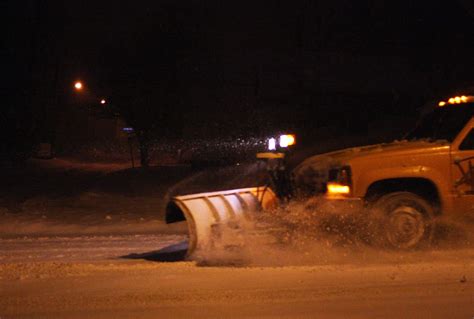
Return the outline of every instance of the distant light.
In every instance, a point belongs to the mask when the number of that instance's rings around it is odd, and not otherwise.
[[[295,136],[290,134],[285,134],[287,135],[281,135],[279,139],[279,143],[280,147],[286,148],[287,147],[295,144]]]
[[[446,105],[446,102],[442,101],[441,100],[438,104],[438,106],[442,107]]]
[[[106,100],[105,99],[101,99],[100,104],[104,105],[105,103],[106,105]]]
[[[467,97],[463,95],[464,96],[461,96],[462,103],[463,102],[467,102]]]
[[[457,104],[461,103],[461,98],[458,96],[457,95],[454,99]]]
[[[276,139],[274,138],[270,138],[268,141],[268,150],[271,151],[277,150],[276,149]]]
[[[83,85],[82,82],[78,81],[76,82],[75,82],[74,86],[76,90],[81,90],[83,89]]]

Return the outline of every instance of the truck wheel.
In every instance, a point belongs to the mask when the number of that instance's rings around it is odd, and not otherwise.
[[[431,205],[425,200],[419,196],[409,192],[395,192],[383,196],[375,203],[374,208],[383,213],[382,226],[384,240],[388,247],[399,249],[409,249],[417,247],[430,242],[432,237],[433,231],[432,223],[433,209]]]

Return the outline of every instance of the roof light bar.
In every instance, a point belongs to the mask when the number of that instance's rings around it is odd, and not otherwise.
[[[474,96],[469,96],[463,95],[461,96],[457,96],[449,98],[447,101],[440,101],[438,104],[439,107],[443,107],[447,105],[448,104],[460,104],[465,103],[474,102]]]

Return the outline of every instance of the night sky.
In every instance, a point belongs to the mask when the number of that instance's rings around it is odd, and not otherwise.
[[[367,135],[369,128],[407,125],[424,103],[463,88],[471,87],[474,65],[474,4],[469,0],[446,1],[379,1],[373,0],[305,1],[42,1],[6,1],[2,10],[7,26],[2,53],[4,81],[2,91],[8,102],[2,110],[2,128],[5,136],[22,135],[24,140],[34,131],[36,138],[47,139],[52,134],[47,128],[56,125],[78,101],[71,91],[72,83],[78,79],[86,82],[89,102],[105,96],[113,107],[142,102],[162,110],[166,123],[179,138],[212,137],[223,135],[262,134],[287,128],[311,137],[325,128],[341,129],[348,135]]]

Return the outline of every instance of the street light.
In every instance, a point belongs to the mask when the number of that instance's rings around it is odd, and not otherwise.
[[[76,81],[74,85],[74,87],[77,91],[81,91],[83,89],[83,85],[81,81]]]
[[[106,100],[105,99],[101,99],[100,102],[100,104],[105,105],[106,104]]]

